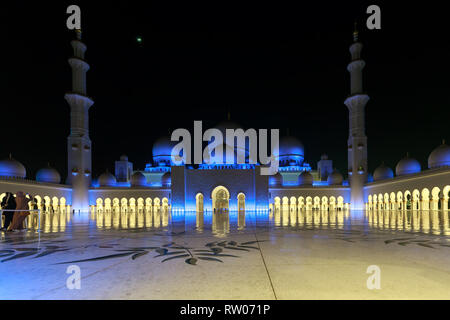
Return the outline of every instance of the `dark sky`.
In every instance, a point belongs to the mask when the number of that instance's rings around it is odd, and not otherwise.
[[[360,38],[364,44],[363,57],[367,63],[364,73],[364,88],[371,97],[366,110],[366,131],[368,138],[369,167],[371,171],[382,161],[392,167],[408,152],[425,166],[428,155],[445,138],[449,139],[450,100],[449,95],[449,38],[444,7],[428,4],[395,6],[382,2],[321,1],[314,5],[304,1],[295,6],[273,2],[269,5],[255,4],[246,8],[239,4],[178,4],[171,2],[164,7],[152,1],[138,2],[126,1],[119,5],[109,2],[65,2],[46,4],[40,1],[33,4],[20,1],[2,10],[2,51],[8,54],[2,69],[2,101],[0,158],[7,157],[10,152],[27,167],[28,175],[34,178],[36,171],[48,162],[66,176],[66,143],[69,132],[69,108],[63,94],[71,88],[71,70],[66,59],[73,53],[69,43],[74,34],[66,29],[66,6],[79,3],[82,11],[83,40],[89,46],[85,57],[91,66],[87,80],[88,94],[96,101],[90,112],[90,135],[93,142],[93,168],[95,177],[108,167],[112,172],[115,159],[125,152],[137,169],[142,169],[151,157],[152,142],[158,137],[178,128],[192,128],[194,120],[203,120],[205,126],[211,126],[226,118],[227,110],[231,110],[231,118],[246,127],[290,129],[290,133],[304,142],[306,159],[314,168],[322,153],[327,153],[341,172],[345,173],[347,160],[348,112],[343,102],[349,92],[349,77],[346,67],[350,59],[348,48],[352,41],[353,24],[356,19],[361,26]],[[382,12],[382,29],[373,31],[365,29],[367,4],[379,4]],[[144,39],[140,46],[136,41],[136,35]]]

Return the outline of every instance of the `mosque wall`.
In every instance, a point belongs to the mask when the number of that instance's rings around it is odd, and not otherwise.
[[[395,177],[395,178],[376,181],[366,184],[364,188],[364,200],[367,204],[370,195],[388,194],[401,192],[403,194],[408,191],[412,194],[414,190],[418,190],[422,194],[422,190],[428,190],[428,193],[431,193],[433,189],[435,190],[439,189],[440,194],[446,186],[450,186],[450,167],[442,167],[444,168],[431,169],[424,171],[418,173]],[[442,198],[442,194],[439,196]]]
[[[239,193],[243,193],[245,196],[245,208],[248,210],[255,210],[255,169],[241,169],[237,170],[231,169],[212,169],[208,170],[186,170],[185,173],[186,174],[185,207],[187,211],[196,211],[196,195],[200,193],[203,194],[204,202],[204,208],[212,212],[212,192],[216,187],[221,186],[225,187],[228,191],[230,195],[229,208],[231,210],[237,210],[237,198]]]
[[[151,199],[158,198],[160,199],[167,198],[170,204],[171,195],[171,189],[153,189],[142,187],[123,188],[117,187],[99,187],[101,188],[89,189],[89,205],[95,205],[98,198],[105,200],[107,198],[112,199],[116,198],[120,199],[124,198],[128,199],[135,198],[133,199],[144,198],[142,199],[151,198]]]
[[[16,193],[20,191],[27,193],[33,196],[38,196],[42,198],[47,197],[54,198],[52,197],[57,197],[58,199],[65,198],[65,203],[71,206],[72,200],[72,190],[71,186],[59,184],[46,183],[34,181],[35,180],[20,179],[1,177],[0,180],[0,195],[4,193],[9,192]]]
[[[315,187],[307,186],[303,187],[288,188],[284,187],[278,188],[269,188],[269,199],[270,203],[274,203],[275,198],[278,197],[281,199],[284,197],[290,198],[293,197],[297,198],[302,197],[306,198],[309,197],[313,198],[318,197],[321,199],[324,197],[328,198],[333,197],[337,199],[339,197],[343,197],[343,203],[350,203],[350,188],[342,186],[331,186]]]
[[[262,208],[267,209],[269,202],[269,176],[265,175],[261,175],[261,168],[260,166],[256,166],[255,171],[255,205],[256,209]]]

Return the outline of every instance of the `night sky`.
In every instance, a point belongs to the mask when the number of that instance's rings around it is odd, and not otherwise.
[[[444,7],[427,3],[395,7],[390,4],[373,1],[367,3],[344,1],[323,2],[313,5],[303,1],[296,6],[273,2],[269,5],[215,4],[177,4],[173,2],[164,7],[150,1],[144,3],[125,1],[120,6],[108,1],[93,7],[93,2],[27,3],[21,1],[2,10],[2,51],[6,54],[1,73],[2,102],[0,158],[6,158],[10,153],[27,167],[27,176],[34,178],[36,171],[48,162],[66,176],[66,145],[69,132],[69,107],[63,95],[71,89],[71,70],[66,59],[73,54],[70,42],[75,33],[66,29],[66,7],[71,4],[78,4],[82,11],[83,40],[88,46],[86,58],[92,68],[87,75],[87,91],[95,102],[90,111],[90,136],[93,143],[93,172],[96,177],[107,168],[111,171],[121,154],[127,154],[136,169],[143,169],[150,159],[153,140],[178,128],[192,128],[194,120],[202,120],[206,128],[226,119],[228,109],[232,119],[246,128],[279,128],[284,135],[288,127],[291,135],[298,137],[305,144],[305,159],[315,169],[321,154],[327,153],[341,173],[346,173],[347,162],[348,112],[343,102],[349,93],[349,75],[346,68],[350,60],[348,48],[352,41],[353,24],[356,19],[360,26],[360,38],[364,45],[362,56],[367,64],[364,70],[364,88],[371,98],[366,108],[366,133],[368,137],[369,168],[371,172],[383,161],[392,168],[409,151],[425,168],[428,155],[445,138],[449,140],[450,99],[449,62],[449,38]],[[372,31],[365,28],[367,4],[379,4],[382,12],[382,29]],[[139,35],[144,41],[140,44],[135,40]]]

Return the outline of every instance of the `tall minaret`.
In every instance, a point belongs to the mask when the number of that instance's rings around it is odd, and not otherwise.
[[[363,93],[362,76],[362,71],[365,65],[365,61],[360,58],[360,55],[363,45],[358,39],[358,32],[355,25],[355,30],[353,34],[353,43],[350,47],[350,51],[352,59],[347,68],[350,73],[351,83],[351,94],[344,102],[349,110],[349,127],[348,150],[348,165],[349,181],[351,189],[351,209],[355,209],[359,210],[364,208],[364,199],[363,188],[367,178],[367,172],[368,168],[367,161],[367,138],[365,134],[365,107],[370,97]]]
[[[71,109],[71,129],[68,138],[68,174],[66,183],[72,185],[72,206],[74,210],[88,211],[89,205],[89,188],[91,184],[91,141],[89,137],[89,109],[94,103],[92,99],[86,96],[86,73],[89,69],[89,65],[84,59],[86,49],[86,45],[81,40],[81,30],[76,30],[77,39],[70,41],[74,51],[74,56],[68,59],[68,61],[72,69],[72,91],[65,94],[65,98],[69,104]]]

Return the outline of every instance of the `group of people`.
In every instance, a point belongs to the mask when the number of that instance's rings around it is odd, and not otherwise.
[[[24,192],[18,191],[15,196],[11,192],[7,192],[2,201],[1,204],[2,215],[5,217],[3,226],[0,230],[5,231],[12,232],[16,232],[20,231],[25,230],[24,223],[25,219],[30,213],[29,208],[31,204],[31,209],[38,209],[37,203],[36,199],[30,196],[27,198]]]

